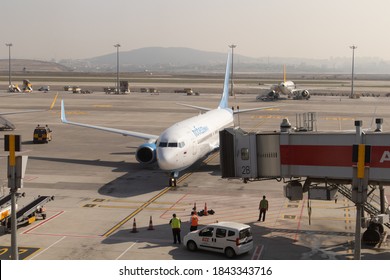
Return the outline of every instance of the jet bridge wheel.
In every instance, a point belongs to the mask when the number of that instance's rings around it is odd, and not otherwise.
[[[380,227],[369,226],[367,230],[364,233],[362,237],[362,241],[365,245],[374,247],[375,246],[380,242],[381,234],[379,228]]]

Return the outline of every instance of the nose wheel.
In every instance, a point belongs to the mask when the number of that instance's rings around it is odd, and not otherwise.
[[[173,172],[170,174],[169,183],[169,187],[176,187],[177,183],[177,179],[179,174],[177,173],[179,172]]]
[[[169,187],[176,187],[176,178],[169,178]]]

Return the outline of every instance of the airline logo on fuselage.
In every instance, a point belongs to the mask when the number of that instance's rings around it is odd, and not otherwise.
[[[192,130],[193,134],[197,137],[207,132],[208,130],[209,132],[209,128],[206,126],[202,126],[198,127],[194,127]]]

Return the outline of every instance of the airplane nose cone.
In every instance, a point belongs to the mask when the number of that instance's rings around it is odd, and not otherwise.
[[[178,167],[178,163],[176,158],[174,152],[170,151],[171,150],[164,148],[166,149],[158,149],[156,150],[157,154],[157,161],[160,169],[163,170],[171,171],[177,169]]]

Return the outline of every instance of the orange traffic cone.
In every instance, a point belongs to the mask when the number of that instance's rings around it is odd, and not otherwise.
[[[150,216],[150,220],[148,230],[154,230],[153,224],[152,221],[152,216]]]
[[[138,231],[136,227],[136,219],[134,218],[133,224],[133,228],[131,232],[132,233],[137,233]]]
[[[205,203],[204,212],[204,216],[207,216],[208,215],[207,204],[208,203]]]

